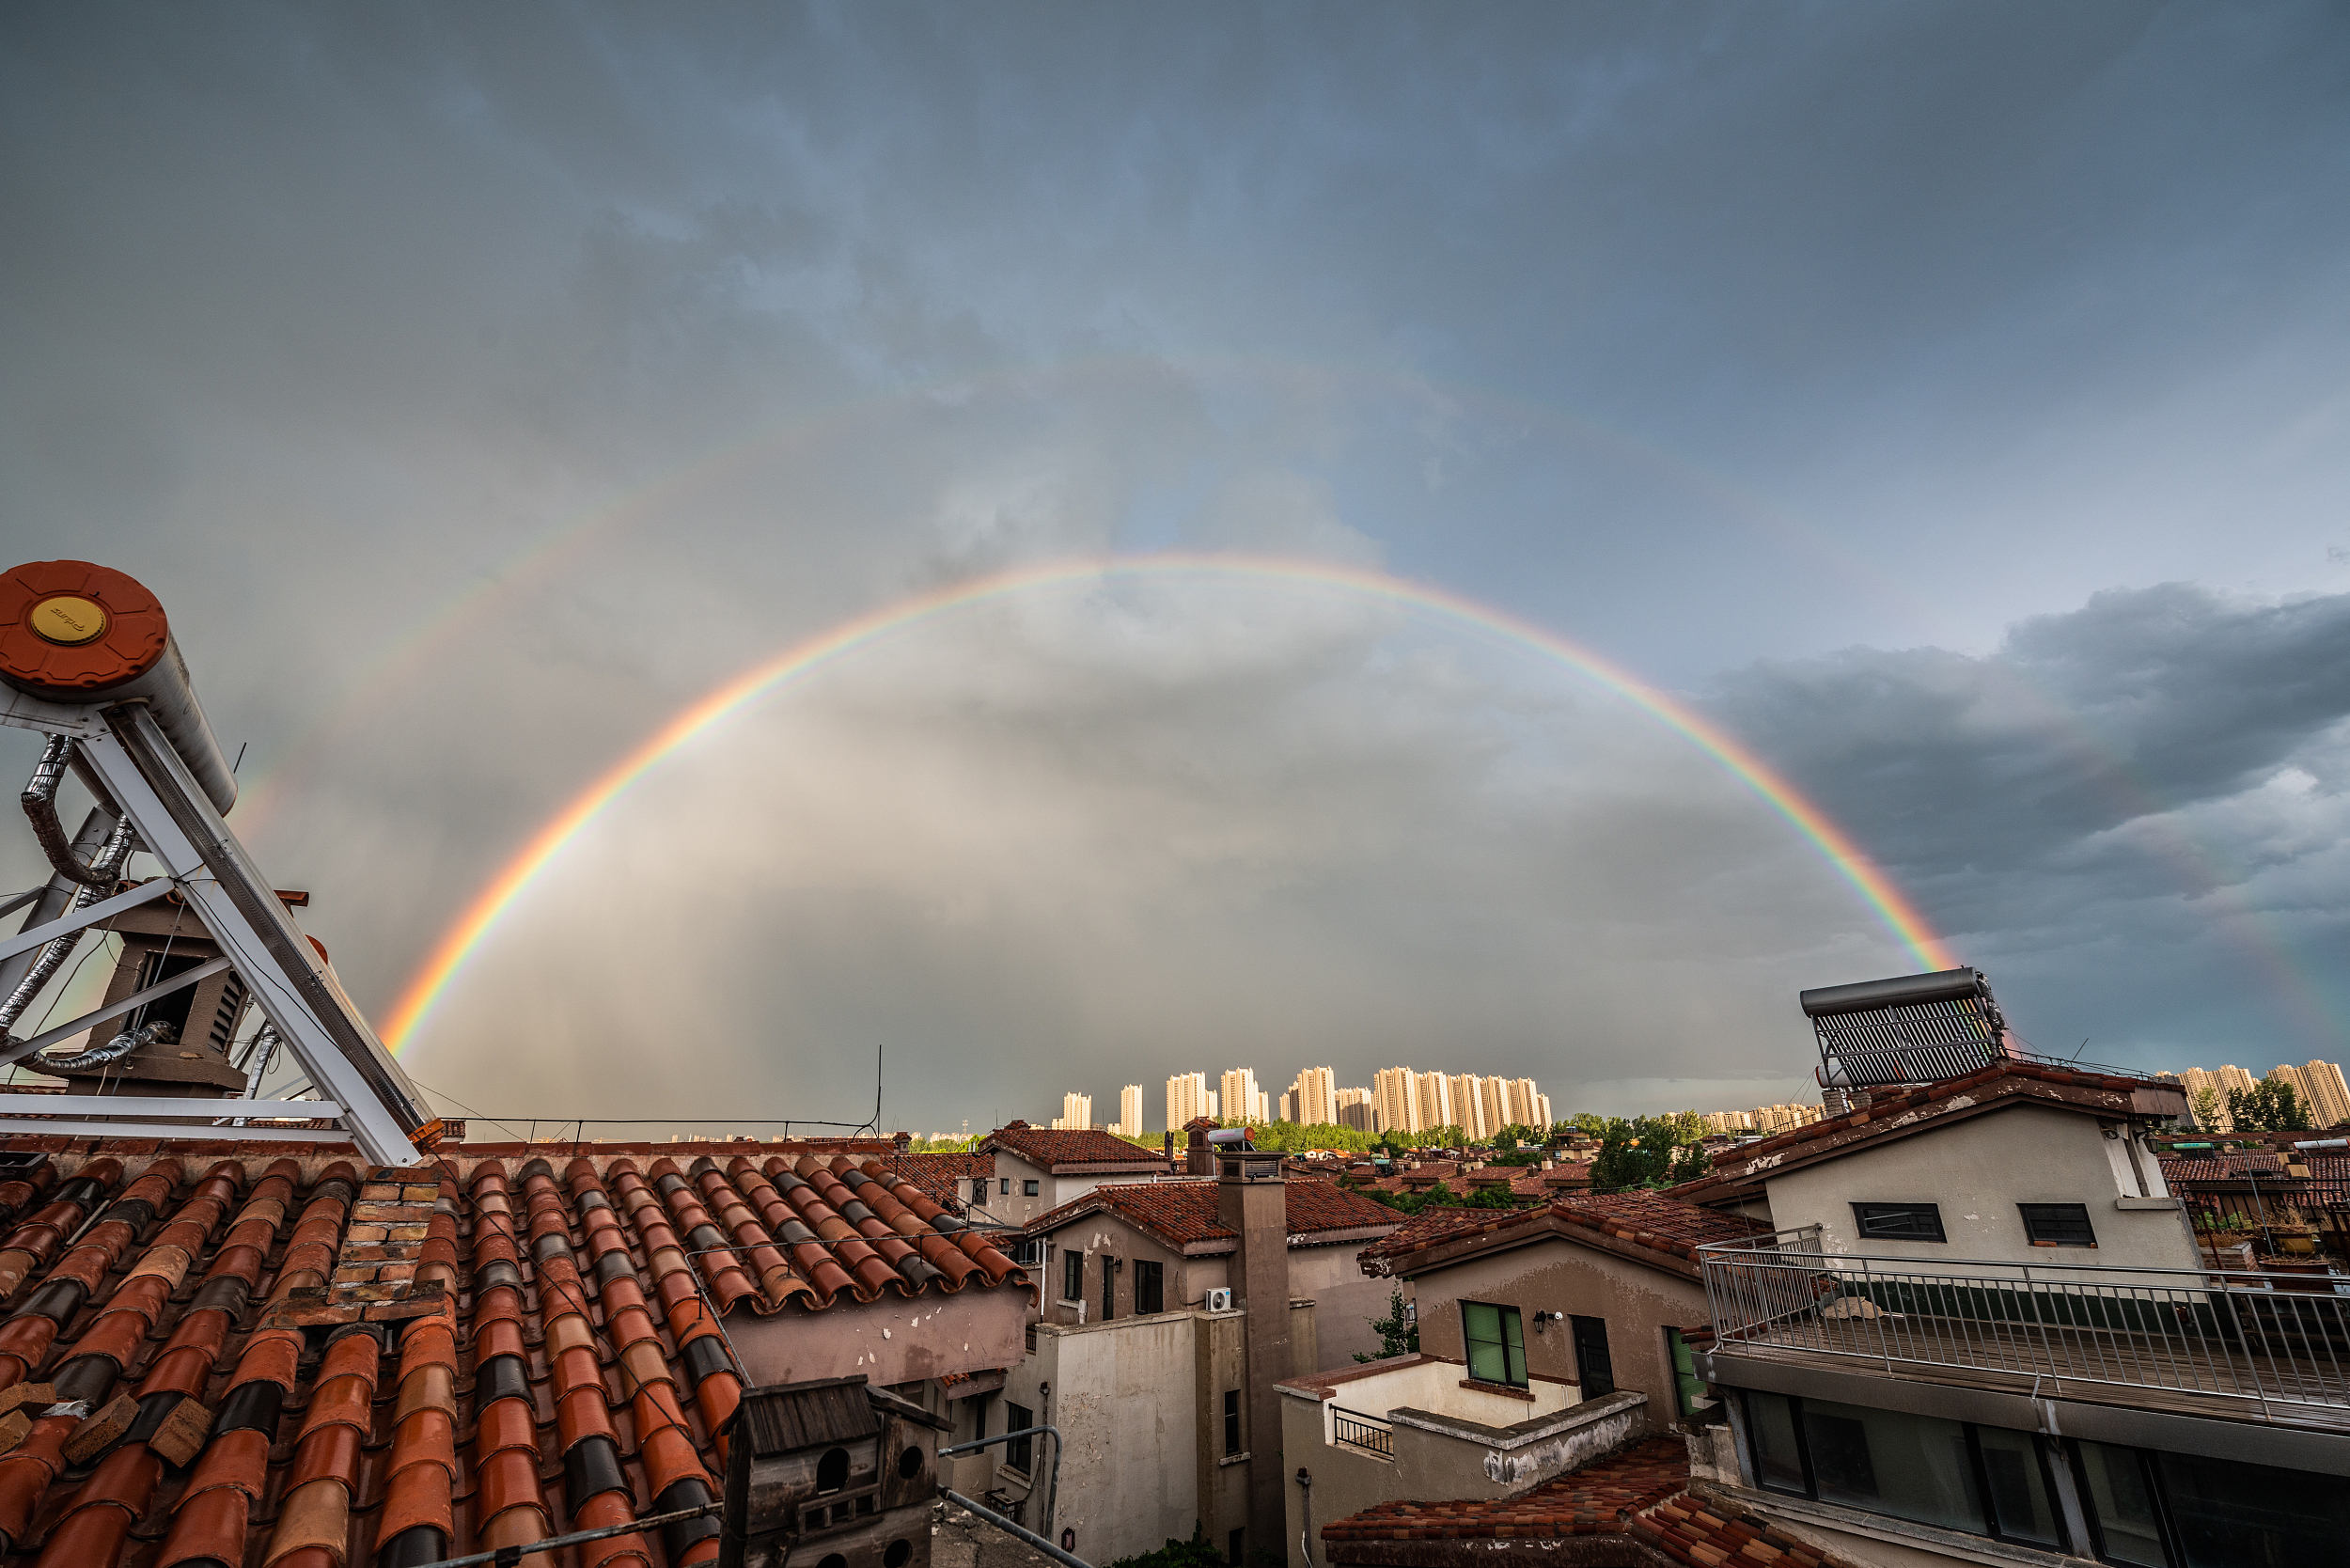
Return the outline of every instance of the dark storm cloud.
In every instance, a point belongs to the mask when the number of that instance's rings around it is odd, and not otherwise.
[[[133,570],[162,592],[229,745],[252,742],[250,833],[274,876],[313,886],[343,975],[380,1008],[494,868],[580,788],[695,696],[801,638],[937,583],[1039,559],[1168,545],[1278,552],[1390,568],[1501,604],[1682,689],[1732,668],[1723,702],[1982,948],[2158,933],[2203,1040],[2266,1019],[2266,974],[2169,928],[2211,886],[2304,939],[2350,882],[2328,859],[2330,667],[2314,662],[2346,565],[2339,498],[2350,490],[2350,207],[2338,200],[2350,24],[2328,6],[2074,6],[1287,8],[1198,13],[1033,7],[15,8],[0,30],[0,531],[19,557],[87,556]],[[1882,944],[1848,902],[1809,892],[1778,932],[1752,891],[1784,871],[1767,840],[1643,818],[1638,782],[1578,791],[1559,757],[1527,769],[1605,831],[1441,839],[1446,907],[1544,931],[1543,883],[1607,890],[1612,917],[1570,938],[1637,968],[1725,950],[1794,956],[1690,1003],[1688,1068],[1723,1077],[1727,1019]],[[1486,992],[1432,985],[1491,1038],[1530,1038],[1544,1006],[1590,1026],[1594,1079],[1668,1048],[1624,993],[1528,989],[1499,972]],[[899,910],[870,931],[791,1003],[854,1033],[860,1008],[952,1013],[964,958],[909,980]],[[1489,798],[1450,729],[1402,727],[1378,778],[1418,808],[1381,818],[1352,790],[1336,821],[1452,820]],[[1436,873],[1364,851],[1365,867],[1317,869],[1327,950],[1370,943],[1388,897]],[[1220,708],[1175,682],[1123,690],[1199,750],[1309,674],[1273,658]],[[1042,1017],[1112,1017],[1113,987],[1054,1015],[1054,933],[1019,926],[991,937]],[[1015,732],[1060,790],[1077,709]],[[2224,588],[2265,611],[2185,588],[2080,606],[2122,577]],[[1738,886],[1694,925],[1643,889]],[[1170,1018],[1166,976],[1098,964]],[[1273,791],[1237,804],[1243,837],[1286,820]],[[989,991],[995,1039],[1030,1015]],[[701,839],[693,815],[636,830]],[[1822,655],[1844,645],[1962,651]]]

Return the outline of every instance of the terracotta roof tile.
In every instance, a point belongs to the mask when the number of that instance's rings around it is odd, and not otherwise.
[[[1694,1497],[1688,1492],[1687,1445],[1678,1436],[1652,1438],[1520,1494],[1497,1498],[1385,1503],[1325,1525],[1321,1532],[1331,1562],[1340,1564],[1380,1560],[1380,1544],[1439,1541],[1528,1542],[1538,1552],[1560,1536],[1627,1535],[1673,1561],[1706,1568],[1729,1562],[1821,1568],[1852,1568],[1848,1561],[1780,1532],[1770,1521],[1716,1496]]]
[[[1161,1153],[1130,1142],[1104,1130],[1042,1130],[1016,1121],[991,1134],[981,1147],[990,1150],[1000,1147],[1047,1169],[1072,1166],[1114,1165],[1145,1165],[1166,1169],[1167,1161]]]
[[[0,1457],[0,1553],[49,1562],[368,1564],[486,1551],[714,1499],[725,1451],[713,1434],[738,1404],[742,1388],[704,1300],[734,1312],[815,1311],[848,1298],[990,1288],[1026,1277],[929,1192],[884,1143],[445,1148],[438,1172],[375,1184],[333,1148],[274,1144],[166,1154],[127,1140],[92,1159],[86,1139],[15,1143],[52,1156],[37,1173],[0,1184],[0,1386],[55,1384],[25,1408],[30,1430]],[[715,1559],[714,1520],[670,1527],[659,1544],[628,1532],[574,1554],[581,1568],[621,1560],[684,1565]],[[332,1305],[333,1279],[359,1265],[378,1272],[346,1306]],[[390,1213],[390,1192],[416,1222],[368,1230],[353,1215]],[[294,1324],[324,1324],[321,1347]],[[91,1416],[49,1413],[86,1400]]]
[[[1112,1212],[1176,1247],[1236,1240],[1238,1234],[1219,1223],[1217,1211],[1216,1182],[1205,1180],[1107,1184],[1029,1222],[1026,1232],[1041,1236],[1089,1214]],[[1402,1216],[1371,1200],[1319,1179],[1295,1178],[1283,1183],[1287,1231],[1293,1236],[1338,1232],[1348,1233],[1401,1225]]]
[[[1770,1233],[1768,1225],[1702,1208],[1661,1192],[1642,1190],[1608,1195],[1561,1194],[1540,1208],[1503,1211],[1447,1208],[1424,1212],[1409,1225],[1365,1248],[1360,1256],[1364,1272],[1378,1278],[1412,1272],[1415,1260],[1434,1249],[1484,1236],[1547,1233],[1652,1251],[1684,1273],[1694,1268],[1698,1247],[1709,1242],[1731,1241]]]

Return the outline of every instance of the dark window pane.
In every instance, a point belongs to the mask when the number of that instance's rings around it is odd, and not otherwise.
[[[1033,1436],[1010,1437],[1006,1444],[1006,1465],[1024,1473],[1029,1470],[1032,1459]],[[1029,1408],[1008,1403],[1008,1431],[1017,1432],[1035,1425],[1034,1415]]]
[[[2167,1451],[2157,1455],[2157,1465],[2185,1560],[2184,1568],[2295,1568],[2341,1560],[2344,1542],[2350,1540],[2350,1486],[2339,1478]]]
[[[1223,1401],[1225,1431],[1225,1453],[1229,1456],[1242,1452],[1242,1438],[1239,1390],[1226,1390]]]
[[[1039,1196],[1040,1184],[1038,1180],[1024,1180],[1023,1184],[1023,1195],[1031,1197]]]
[[[2140,1455],[2133,1450],[2083,1441],[2077,1445],[2087,1491],[2084,1500],[2102,1543],[2106,1560],[2136,1568],[2170,1568],[2170,1560],[2164,1548],[2154,1501],[2148,1487]]]
[[[1947,1240],[1939,1216],[1938,1206],[1931,1203],[1856,1203],[1852,1204],[1859,1235],[1867,1238],[1942,1243]]]
[[[1082,1251],[1073,1249],[1063,1254],[1064,1279],[1062,1299],[1072,1301],[1081,1301],[1083,1297],[1085,1256]]]
[[[1949,1529],[1985,1533],[1986,1523],[1961,1423],[1933,1418],[1806,1400],[1802,1405],[1802,1421],[1818,1497]]]
[[[1138,1313],[1157,1313],[1164,1310],[1163,1264],[1153,1261],[1137,1261],[1135,1265],[1135,1310]]]
[[[1998,1532],[2006,1540],[2059,1549],[2063,1545],[2060,1526],[2047,1489],[2036,1438],[2031,1434],[1994,1428],[1977,1428],[1977,1438],[1982,1453]]]
[[[1577,1365],[1581,1397],[1587,1401],[1616,1392],[1605,1319],[1576,1316],[1569,1319]]]
[[[1749,1414],[1749,1438],[1759,1473],[1758,1479],[1764,1487],[1801,1495],[1807,1491],[1791,1402],[1784,1395],[1748,1390],[1743,1396]]]
[[[1115,1260],[1105,1253],[1102,1262],[1102,1296],[1100,1319],[1105,1323],[1113,1320],[1115,1315],[1115,1285],[1116,1274]]]
[[[2028,1239],[2034,1243],[2060,1246],[2094,1246],[2095,1238],[2087,1208],[2084,1204],[2019,1204]]]

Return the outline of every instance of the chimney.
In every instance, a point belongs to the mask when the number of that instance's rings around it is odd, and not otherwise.
[[[1283,1158],[1279,1152],[1225,1147],[1214,1149],[1218,1222],[1239,1235],[1228,1276],[1246,1316],[1244,1332],[1249,1468],[1247,1540],[1258,1549],[1272,1551],[1286,1538],[1284,1477],[1280,1454],[1281,1408],[1276,1382],[1293,1375],[1290,1329],[1290,1274]],[[1206,1157],[1205,1128],[1194,1132],[1193,1158]]]
[[[1187,1138],[1185,1169],[1188,1175],[1195,1178],[1212,1177],[1217,1173],[1207,1141],[1207,1134],[1216,1129],[1217,1123],[1212,1120],[1202,1117],[1194,1119],[1185,1124]]]

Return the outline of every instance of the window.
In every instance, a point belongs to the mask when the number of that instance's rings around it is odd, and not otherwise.
[[[1102,1290],[1100,1321],[1106,1323],[1113,1320],[1115,1313],[1115,1279],[1118,1261],[1106,1253],[1102,1258]]]
[[[1245,1561],[1246,1528],[1236,1528],[1228,1533],[1228,1568],[1241,1568]]]
[[[1911,1414],[1748,1390],[1742,1394],[1759,1482],[1768,1489],[2057,1552],[2070,1550],[2054,1499],[2047,1446],[2035,1435]]]
[[[1009,1196],[1010,1192],[1010,1179],[1002,1177],[999,1181],[999,1196]]]
[[[1007,1466],[1025,1474],[1031,1469],[1033,1435],[1010,1437],[1005,1444]],[[1007,1407],[1007,1432],[1020,1432],[1036,1425],[1033,1410],[1009,1402]]]
[[[1223,1398],[1224,1430],[1224,1450],[1227,1457],[1235,1456],[1242,1452],[1242,1432],[1240,1390],[1232,1389],[1225,1392]]]
[[[2034,1246],[2096,1247],[2096,1243],[2086,1205],[2075,1203],[2054,1204],[2018,1204],[2026,1233]]]
[[[1085,1255],[1081,1250],[1070,1249],[1063,1253],[1063,1280],[1062,1300],[1073,1302],[1082,1302],[1084,1288]]]
[[[983,1178],[973,1180],[970,1201],[975,1204],[982,1204],[988,1195],[986,1179]]]
[[[1528,1386],[1521,1315],[1516,1307],[1464,1302],[1461,1307],[1470,1378],[1524,1388]]]
[[[2139,1568],[2169,1568],[2170,1559],[2164,1544],[2164,1531],[2156,1501],[2156,1483],[2138,1451],[2084,1440],[2076,1445],[2076,1461],[2083,1500],[2099,1556],[2106,1561]]]
[[[1040,1188],[1039,1180],[1023,1180],[1023,1196],[1033,1197],[1039,1196]]]
[[[1678,1412],[1684,1417],[1694,1416],[1714,1403],[1711,1387],[1697,1374],[1693,1354],[1681,1329],[1668,1326],[1665,1333],[1675,1379]]]
[[[1164,1310],[1163,1264],[1154,1261],[1137,1260],[1135,1264],[1134,1309],[1137,1314],[1158,1313]]]
[[[1616,1392],[1605,1319],[1593,1317],[1573,1317],[1569,1320],[1576,1360],[1582,1397],[1587,1400]]]
[[[1902,1241],[1945,1243],[1947,1239],[1939,1216],[1938,1206],[1933,1203],[1856,1202],[1852,1205],[1859,1235],[1865,1238]]]

